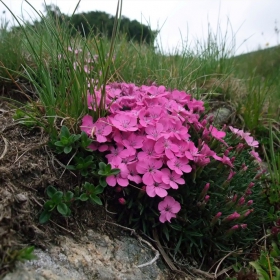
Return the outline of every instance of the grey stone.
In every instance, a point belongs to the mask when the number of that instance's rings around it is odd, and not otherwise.
[[[137,266],[150,261],[154,256],[154,252],[144,244],[142,244],[135,238],[124,236],[118,239],[111,239],[106,235],[89,230],[86,236],[78,242],[71,238],[62,236],[59,246],[53,245],[47,250],[35,249],[34,253],[38,259],[23,263],[19,263],[15,271],[5,276],[3,280],[92,280],[96,279],[101,280],[161,280],[168,279],[168,271],[162,262],[158,259],[155,263],[139,268]]]

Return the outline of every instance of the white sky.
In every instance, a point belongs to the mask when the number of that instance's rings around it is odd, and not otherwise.
[[[182,46],[182,39],[190,45],[194,46],[196,39],[206,40],[208,32],[208,25],[210,25],[214,33],[217,34],[217,26],[220,26],[220,34],[225,35],[228,31],[228,46],[232,46],[231,42],[233,37],[235,41],[235,54],[243,53],[280,44],[280,34],[275,32],[275,27],[280,28],[280,0],[123,0],[123,9],[122,14],[132,20],[135,19],[145,24],[149,23],[153,30],[161,28],[160,37],[161,45],[165,51],[171,51],[177,46]],[[82,0],[79,7],[78,12],[82,12],[99,10],[114,15],[116,10],[117,0]],[[25,18],[28,19],[27,13],[32,14],[32,10],[27,3],[22,0],[2,0],[18,17],[23,13]],[[46,0],[47,4],[53,3],[58,6],[63,13],[67,14],[71,14],[79,0]],[[37,10],[43,11],[43,0],[28,0]],[[6,16],[7,19],[11,19],[10,14],[0,0],[0,12],[1,17]],[[6,15],[1,14],[5,9]]]

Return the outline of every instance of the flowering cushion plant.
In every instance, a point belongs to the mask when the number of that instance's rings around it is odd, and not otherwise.
[[[122,215],[120,217],[124,223],[139,227],[150,235],[153,227],[161,228],[162,237],[169,241],[174,249],[173,254],[184,251],[200,258],[210,248],[217,255],[217,248],[231,249],[241,244],[245,246],[247,236],[258,233],[260,222],[254,223],[255,212],[259,220],[265,215],[264,197],[261,192],[261,186],[256,177],[258,171],[256,162],[261,160],[255,150],[259,143],[249,134],[231,127],[218,130],[204,114],[203,102],[195,99],[185,92],[167,89],[163,86],[137,86],[133,84],[113,83],[106,86],[106,104],[107,116],[95,120],[89,115],[84,116],[81,127],[94,141],[89,148],[104,154],[112,168],[119,168],[121,173],[107,177],[108,190],[115,188],[121,202]],[[89,95],[88,100],[89,111],[97,106]],[[100,99],[101,91],[95,90],[96,101]]]

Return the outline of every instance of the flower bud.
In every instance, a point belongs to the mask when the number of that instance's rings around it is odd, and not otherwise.
[[[255,184],[256,183],[250,182],[248,186],[248,188],[252,188]]]
[[[242,224],[239,226],[243,229],[247,228],[247,224]]]
[[[246,146],[242,143],[239,143],[236,147],[236,151],[238,152],[242,151],[242,149]]]
[[[230,235],[239,228],[239,224],[238,226],[237,224],[233,226],[226,232],[226,235]]]
[[[245,193],[245,195],[249,196],[249,195],[253,194],[252,193],[251,189],[248,188]]]
[[[246,217],[255,210],[251,209],[249,209],[249,211],[248,209],[244,215],[244,217]]]
[[[120,204],[125,205],[126,204],[126,200],[123,198],[119,198],[118,200]]]
[[[209,201],[210,197],[209,195],[206,195],[204,199],[204,202],[207,203]]]
[[[225,218],[224,217],[223,221],[228,222],[239,218],[240,217],[240,213],[239,215],[236,211],[232,214],[231,214]]]
[[[241,170],[245,172],[248,168],[249,167],[244,164],[246,163],[242,163],[242,165]]]
[[[247,206],[251,206],[253,204],[253,200],[249,200],[247,203]]]
[[[203,198],[203,196],[204,198],[207,193],[209,189],[210,185],[210,183],[206,183],[206,184],[201,193],[200,192],[199,200]]]
[[[218,212],[212,219],[210,224],[211,224],[212,227],[218,220],[221,216],[222,214],[222,212]]]
[[[245,198],[243,197],[242,196],[239,200],[238,205],[243,205],[245,202]]]
[[[115,188],[115,192],[121,192],[122,191],[122,187],[118,186]]]

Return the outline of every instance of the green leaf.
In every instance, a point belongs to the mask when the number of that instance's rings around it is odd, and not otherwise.
[[[96,187],[95,188],[94,192],[95,196],[96,194],[100,194],[103,193],[104,189],[102,186],[98,186]]]
[[[90,202],[94,204],[103,205],[102,202],[99,197],[91,195],[90,198]]]
[[[60,137],[65,136],[63,137],[69,138],[70,137],[70,133],[67,127],[63,125],[61,128],[60,135]]]
[[[47,200],[49,201],[46,201],[44,205],[44,209],[48,211],[52,211],[56,205],[52,200]]]
[[[254,261],[256,262],[249,262],[250,265],[254,267],[259,277],[259,280],[270,280],[270,278],[267,272],[259,265],[258,261]]]
[[[67,165],[66,168],[68,170],[76,170],[76,167],[73,165]]]
[[[57,191],[52,197],[52,201],[57,204],[58,204],[62,201],[63,193],[61,191]]]
[[[179,231],[183,230],[182,229],[182,226],[180,225],[170,224],[170,228],[171,227],[176,230]]]
[[[72,146],[67,146],[65,147],[64,148],[64,152],[65,154],[69,154],[72,150]]]
[[[87,201],[89,198],[87,194],[85,193],[83,193],[83,195],[82,193],[78,199],[82,201]]]
[[[60,147],[64,147],[64,145],[61,141],[57,141],[53,144],[56,146]]]
[[[64,216],[67,216],[68,211],[69,213],[68,208],[68,207],[65,203],[61,203],[57,205],[57,211]]]
[[[99,169],[104,171],[106,167],[106,164],[103,162],[99,162]]]
[[[49,198],[52,198],[53,196],[57,191],[58,190],[54,187],[50,185],[49,187],[48,185],[46,192],[47,190],[47,194]]]
[[[169,232],[167,226],[163,226],[163,232],[167,240],[168,242],[169,240]]]
[[[82,170],[81,173],[82,176],[86,177],[88,175],[88,171],[84,170]]]
[[[74,196],[74,193],[70,191],[67,191],[65,195],[65,199],[67,202],[71,201]]]
[[[114,168],[116,169],[112,169],[110,172],[110,175],[115,175],[119,174],[120,170],[121,169]]]
[[[99,179],[99,183],[104,189],[107,185],[106,178],[104,177],[100,177]]]
[[[39,219],[39,223],[43,224],[49,221],[49,220],[51,216],[51,212],[44,210],[40,215]]]

